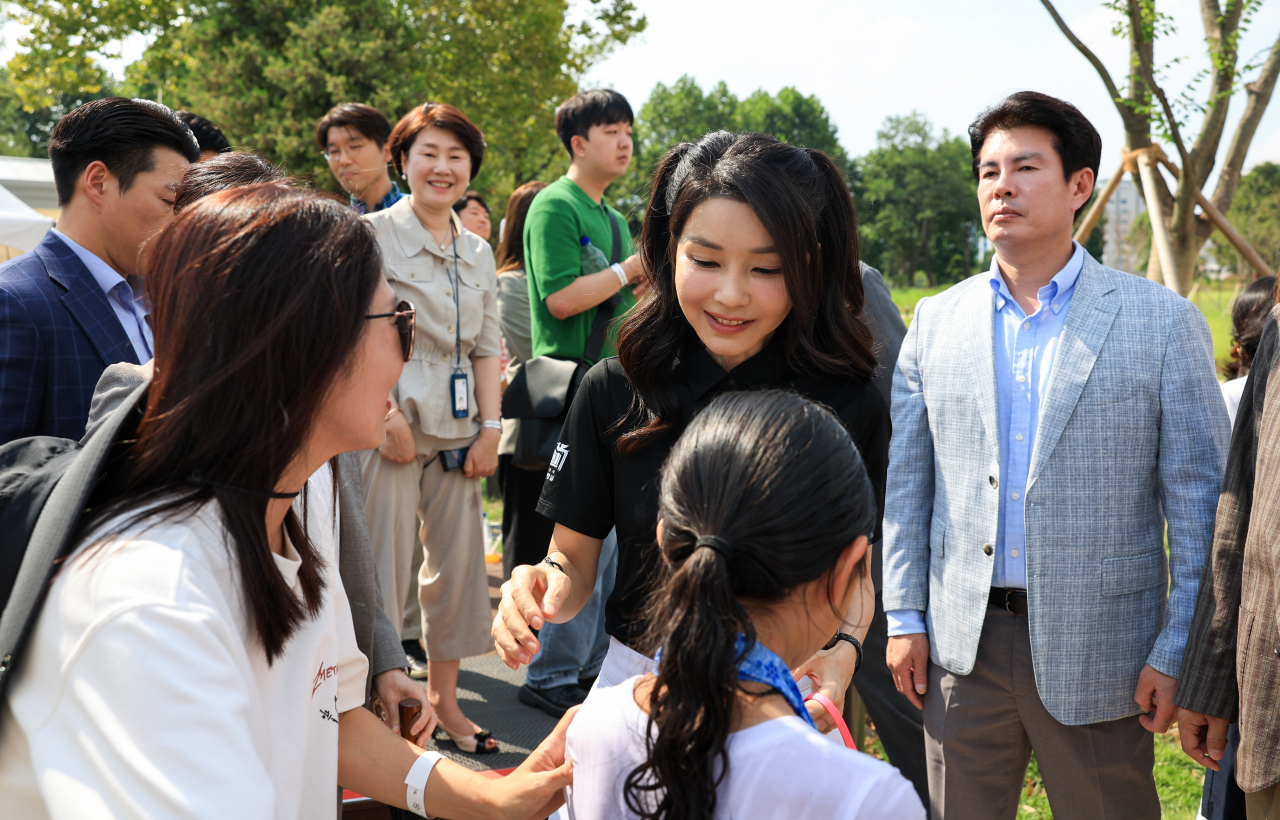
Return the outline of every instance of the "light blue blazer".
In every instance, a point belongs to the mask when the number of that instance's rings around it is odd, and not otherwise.
[[[1027,577],[1031,644],[1038,691],[1048,711],[1063,724],[1081,725],[1139,714],[1133,696],[1143,664],[1177,677],[1212,533],[1230,431],[1214,368],[1212,342],[1205,319],[1193,303],[1144,278],[1104,267],[1086,254],[1054,362],[1031,462],[1025,497]],[[891,445],[884,524],[884,609],[924,609],[933,662],[956,674],[969,674],[974,665],[994,569],[1001,464],[994,354],[994,294],[984,273],[919,303],[899,356],[893,384]]]

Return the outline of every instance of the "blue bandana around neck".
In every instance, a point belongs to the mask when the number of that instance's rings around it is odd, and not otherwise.
[[[804,700],[790,670],[780,657],[759,642],[755,643],[750,653],[745,654],[746,636],[739,631],[735,644],[735,653],[740,659],[737,679],[769,685],[784,697],[795,713],[816,730],[816,725],[804,704]],[[655,663],[660,666],[662,653],[660,648],[654,658]]]

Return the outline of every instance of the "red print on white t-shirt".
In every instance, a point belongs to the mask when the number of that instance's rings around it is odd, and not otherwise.
[[[313,681],[313,688],[312,692],[313,696],[318,688],[327,680],[331,677],[337,674],[338,666],[334,665],[326,667],[322,661],[318,672]]]

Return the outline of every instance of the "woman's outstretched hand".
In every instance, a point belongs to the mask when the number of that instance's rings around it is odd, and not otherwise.
[[[557,615],[571,588],[571,580],[567,574],[556,570],[547,564],[517,566],[513,571],[511,578],[502,585],[502,596],[491,632],[499,656],[508,667],[514,670],[521,664],[528,664],[541,645],[532,630],[539,629]]]
[[[565,758],[565,741],[568,728],[580,707],[575,706],[566,712],[553,731],[514,772],[498,781],[495,786],[500,791],[495,802],[503,818],[521,820],[547,817],[565,803],[564,788],[573,782],[573,763]]]

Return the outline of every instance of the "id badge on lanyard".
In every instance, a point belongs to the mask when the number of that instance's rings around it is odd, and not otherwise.
[[[468,379],[465,372],[455,372],[450,379],[451,388],[452,410],[453,417],[459,419],[469,417]]]
[[[468,376],[461,368],[461,322],[459,296],[461,282],[458,271],[457,253],[456,249],[457,235],[456,230],[453,234],[453,249],[454,275],[451,282],[454,298],[456,315],[455,324],[457,364],[450,380],[452,415],[455,419],[469,418]]]

